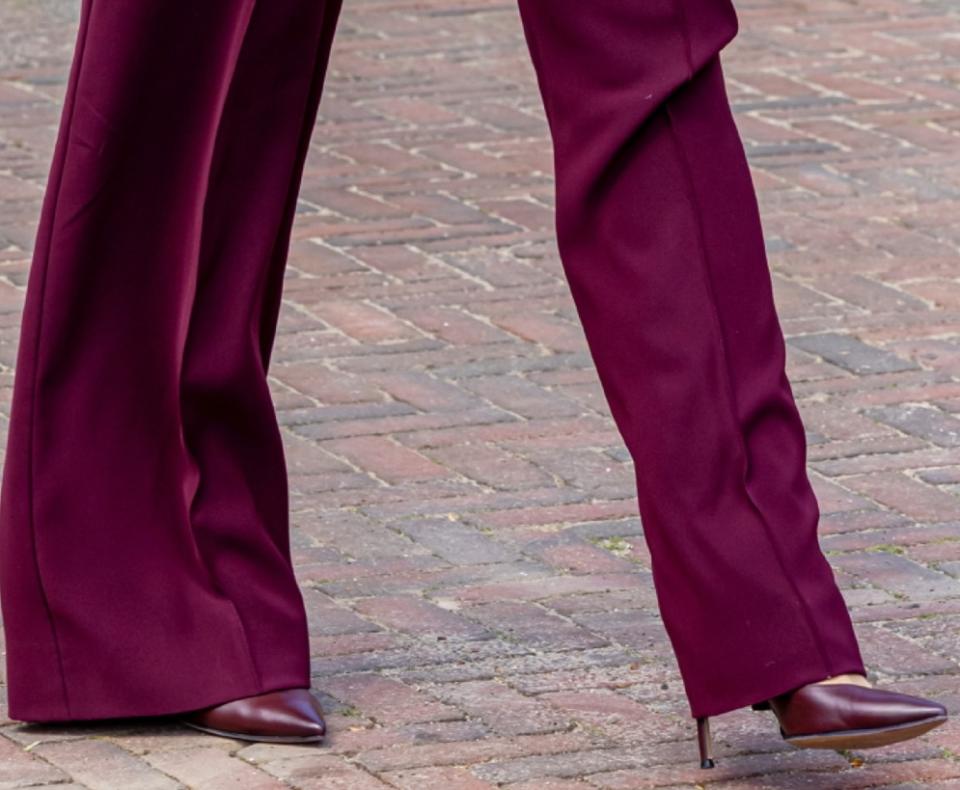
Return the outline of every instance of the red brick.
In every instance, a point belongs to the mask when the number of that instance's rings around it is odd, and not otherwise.
[[[354,675],[344,675],[323,679],[323,690],[350,706],[358,708],[363,714],[383,723],[444,721],[461,718],[462,714],[455,709],[395,680],[370,673]]]
[[[390,439],[378,436],[366,436],[346,438],[326,441],[321,444],[327,451],[344,457],[365,471],[371,472],[379,478],[391,483],[409,480],[418,480],[449,477],[448,470],[415,451],[398,444]]]
[[[396,630],[423,638],[446,639],[486,639],[492,634],[487,629],[452,612],[444,609],[426,600],[409,596],[383,596],[360,601],[355,604],[355,608],[367,617]]]
[[[122,787],[126,790],[178,790],[180,784],[168,775],[156,769],[139,757],[114,744],[92,738],[44,743],[32,750],[34,754],[55,766],[77,781],[95,790],[105,790]]]

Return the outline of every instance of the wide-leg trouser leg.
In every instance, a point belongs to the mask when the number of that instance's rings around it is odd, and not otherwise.
[[[558,241],[562,262],[611,412],[635,463],[639,506],[661,612],[694,716],[719,714],[832,675],[865,671],[849,613],[818,540],[819,507],[807,476],[805,434],[785,371],[785,345],[775,308],[757,203],[743,147],[727,99],[719,52],[737,33],[737,18],[729,0],[518,0],[554,143]]]
[[[340,0],[208,0],[202,3],[85,0],[27,288],[0,505],[0,590],[6,635],[9,711],[14,719],[48,721],[172,713],[279,688],[310,685],[306,620],[288,554],[284,459],[265,377],[297,187]]]
[[[249,635],[248,642],[263,683],[280,686],[285,678],[309,685],[309,639],[300,592],[290,564],[287,475],[281,435],[266,376],[280,308],[284,272],[302,170],[313,128],[341,0],[257,1],[225,104],[208,188],[197,284],[183,358],[181,395],[186,443],[200,470],[190,518],[198,547],[219,588],[232,600]]]

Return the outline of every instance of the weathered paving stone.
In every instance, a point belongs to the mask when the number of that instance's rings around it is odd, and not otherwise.
[[[960,597],[960,581],[891,551],[864,551],[854,554],[831,555],[830,559],[832,564],[867,581],[871,584],[894,593],[899,597],[912,600],[932,599],[937,600],[949,597]]]
[[[522,645],[540,650],[548,649],[557,650],[594,648],[607,646],[608,641],[566,620],[531,602],[503,601],[482,604],[464,610],[465,615],[482,623],[504,635],[504,638]]]
[[[496,759],[514,759],[529,755],[560,755],[597,746],[599,739],[581,732],[563,732],[545,734],[479,739],[454,743],[426,744],[416,745],[401,749],[376,749],[360,753],[356,761],[371,771],[378,773],[386,771],[432,766],[467,765],[483,763]]]
[[[322,748],[232,742],[197,733],[168,720],[25,727],[9,720],[0,694],[0,789],[276,788],[320,790],[609,790],[711,788],[948,788],[960,784],[958,716],[919,740],[854,754],[785,746],[770,715],[744,710],[713,718],[719,765],[708,775],[697,766],[695,730],[654,594],[652,560],[636,505],[633,461],[613,423],[562,270],[555,236],[552,146],[515,3],[498,0],[350,0],[345,6],[300,192],[270,381],[288,457],[292,556],[309,616],[312,679],[328,717],[330,733]],[[728,89],[758,190],[773,285],[787,342],[788,370],[805,422],[811,478],[821,504],[821,541],[848,603],[867,665],[879,685],[944,700],[953,715],[960,711],[960,210],[959,10],[955,0],[854,0],[805,4],[737,1],[741,31],[723,54]],[[24,291],[79,12],[77,0],[0,1],[0,425],[5,439]]]
[[[462,718],[462,714],[455,708],[438,701],[399,681],[371,673],[353,675],[342,675],[325,680],[325,691],[357,709],[363,714],[383,723],[406,723],[453,720]]]
[[[453,683],[431,688],[431,693],[465,711],[468,715],[479,719],[494,732],[503,735],[526,735],[566,730],[572,728],[572,717],[543,703],[540,699],[526,696],[507,685],[492,680]]]
[[[143,758],[157,769],[178,780],[188,787],[248,787],[266,790],[282,790],[287,786],[279,779],[272,779],[253,766],[218,748],[200,747],[149,752]]]
[[[869,345],[852,336],[836,333],[823,333],[791,337],[789,341],[792,345],[819,356],[829,362],[857,375],[866,375],[878,373],[890,373],[914,369],[918,367],[916,363],[899,357],[882,349]]]
[[[485,639],[493,636],[489,630],[464,618],[455,612],[444,609],[437,605],[421,598],[410,596],[384,596],[362,600],[355,604],[355,609],[369,618],[400,632],[426,638],[433,637],[440,640],[457,639]]]
[[[892,406],[865,410],[865,414],[873,419],[890,425],[908,434],[925,440],[937,446],[952,448],[960,447],[960,419],[929,404],[904,404],[900,406]]]
[[[182,790],[185,785],[119,746],[94,739],[48,743],[37,746],[33,753],[93,790],[110,790],[121,787],[137,790]]]
[[[69,778],[68,773],[46,761],[38,755],[25,751],[23,745],[11,741],[6,738],[0,738],[0,788],[14,788],[39,785],[45,783],[55,784]]]
[[[549,679],[555,673],[563,673],[584,678],[591,672],[599,672],[603,678],[606,672],[610,672],[612,677],[616,676],[618,667],[635,668],[639,656],[632,651],[617,647],[610,647],[568,652],[548,652],[527,650],[510,655],[502,655],[483,658],[468,662],[457,662],[420,667],[401,668],[391,672],[396,675],[413,683],[440,683],[485,680],[507,677],[516,688],[533,693],[556,689]]]
[[[461,564],[480,564],[508,562],[518,559],[518,552],[485,536],[475,529],[455,521],[438,519],[434,520],[400,521],[393,524],[393,528],[401,532],[417,543],[450,562]]]

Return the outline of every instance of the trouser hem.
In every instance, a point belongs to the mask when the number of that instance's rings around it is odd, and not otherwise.
[[[158,703],[147,706],[128,700],[102,701],[86,704],[80,701],[74,701],[69,714],[30,710],[29,704],[10,708],[8,715],[13,720],[28,723],[63,723],[128,718],[173,716],[243,698],[286,689],[311,687],[310,677],[295,674],[277,676],[261,683],[247,682],[223,685],[215,689],[205,689],[192,696],[190,701],[166,704]]]

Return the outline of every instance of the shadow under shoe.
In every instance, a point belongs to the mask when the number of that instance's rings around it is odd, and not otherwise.
[[[786,742],[798,748],[859,749],[879,747],[919,736],[947,721],[947,710],[943,705],[932,700],[888,690],[843,683],[813,683],[752,705],[753,710],[772,710],[779,723],[780,734]],[[698,717],[697,722],[701,764],[704,769],[714,767],[708,717]]]
[[[185,725],[209,734],[249,741],[277,743],[320,743],[325,735],[325,723],[320,703],[308,689],[298,688],[275,691],[235,700],[190,712],[179,717],[179,721]]]

